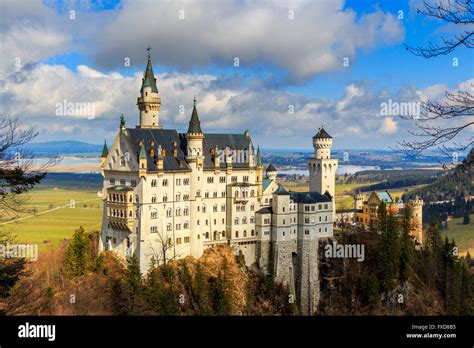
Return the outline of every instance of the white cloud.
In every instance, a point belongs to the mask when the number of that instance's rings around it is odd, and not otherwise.
[[[381,127],[379,129],[380,132],[384,134],[392,134],[396,132],[397,132],[398,128],[397,123],[393,118],[394,117],[385,117],[383,120]]]
[[[275,1],[207,1],[204,7],[201,2],[147,1],[130,1],[124,3],[123,8],[104,30],[102,34],[95,37],[99,65],[110,67],[128,57],[135,61],[143,59],[144,47],[152,44],[155,61],[171,66],[188,68],[213,64],[232,67],[236,56],[240,61],[240,66],[247,67],[262,64],[278,67],[289,73],[291,79],[300,80],[312,77],[317,74],[342,68],[343,58],[355,59],[357,48],[368,48],[380,43],[390,44],[400,42],[404,36],[403,26],[393,15],[379,10],[357,17],[353,10],[343,10],[344,0],[321,0],[317,1],[296,1],[291,6]],[[294,19],[289,19],[289,10],[294,10]],[[180,10],[184,11],[184,19],[179,19]]]

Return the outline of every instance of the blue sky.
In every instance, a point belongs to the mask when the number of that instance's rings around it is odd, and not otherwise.
[[[75,139],[96,143],[105,137],[111,141],[116,131],[117,115],[123,112],[133,127],[139,115],[135,105],[142,72],[146,63],[146,46],[151,44],[154,68],[162,98],[162,124],[184,131],[190,115],[176,114],[180,105],[190,106],[194,94],[198,95],[198,109],[203,125],[208,132],[240,132],[249,127],[254,141],[266,147],[310,148],[312,135],[322,123],[335,138],[335,148],[387,148],[410,136],[407,131],[414,126],[395,117],[379,117],[381,103],[391,100],[402,102],[441,97],[445,90],[468,86],[474,75],[473,52],[462,47],[448,56],[426,59],[415,56],[405,50],[404,44],[419,46],[451,34],[457,29],[415,13],[422,1],[301,0],[285,1],[146,1],[30,1],[29,9],[9,2],[0,4],[3,22],[0,33],[4,52],[9,52],[0,67],[2,74],[0,89],[1,113],[20,115],[40,130],[38,141]],[[63,100],[96,103],[97,114],[95,118],[61,117],[54,115],[55,105]],[[35,95],[25,97],[28,83]],[[240,57],[240,67],[233,66],[233,57]],[[296,112],[288,116],[288,105],[294,105]],[[21,67],[11,65],[18,57],[22,62]],[[185,19],[178,19],[179,10],[185,10]],[[343,58],[349,58],[349,67],[342,67]],[[453,57],[458,58],[459,66],[452,67]],[[288,20],[289,10],[294,11],[294,19]],[[123,66],[124,59],[130,59],[131,66]],[[71,20],[69,11],[74,11],[75,18]]]

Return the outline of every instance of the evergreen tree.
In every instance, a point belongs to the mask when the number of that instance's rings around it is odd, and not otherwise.
[[[85,275],[89,265],[89,254],[88,256],[89,248],[89,236],[85,233],[84,229],[81,225],[74,233],[73,238],[69,244],[68,247],[64,262],[68,275],[73,276],[80,276]]]
[[[464,213],[463,221],[463,225],[469,225],[470,223],[470,215],[468,210],[466,209]]]
[[[412,239],[410,233],[412,227],[410,222],[411,220],[411,209],[407,206],[404,210],[402,224],[401,244],[400,259],[400,278],[403,282],[407,280],[409,275],[409,267],[412,262],[413,256],[414,244]]]
[[[218,315],[232,315],[232,305],[230,297],[230,283],[228,277],[228,269],[227,260],[223,259],[222,267],[218,275],[216,286],[214,299],[215,301],[215,310]]]
[[[196,315],[208,315],[212,314],[212,309],[210,305],[209,292],[208,283],[205,275],[200,264],[197,263],[195,272],[194,285],[195,301],[197,305],[197,310]]]
[[[394,280],[398,278],[400,265],[400,243],[398,235],[396,219],[391,212],[388,215],[385,203],[382,202],[379,207],[378,212],[378,223],[381,235],[380,236],[379,263],[379,275],[381,290],[381,292],[386,292],[392,290],[395,285]]]

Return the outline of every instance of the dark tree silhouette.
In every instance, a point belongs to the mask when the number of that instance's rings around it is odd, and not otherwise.
[[[429,148],[437,147],[446,154],[456,151],[462,151],[474,146],[474,137],[467,137],[467,140],[458,140],[461,134],[466,134],[474,124],[474,95],[469,91],[458,90],[457,92],[446,92],[443,101],[428,100],[421,102],[421,110],[420,115],[403,116],[402,118],[414,120],[418,130],[409,132],[421,139],[399,142],[399,148],[407,152],[418,153]],[[437,44],[430,42],[424,47],[413,47],[405,45],[406,49],[413,54],[426,58],[430,58],[449,54],[459,47],[474,48],[474,4],[472,0],[449,0],[447,1],[424,1],[424,9],[419,9],[418,13],[430,17],[440,19],[450,24],[454,24],[457,28],[462,27],[459,34],[455,34],[450,38],[441,37],[441,43]],[[439,123],[449,123],[449,126],[444,126]]]

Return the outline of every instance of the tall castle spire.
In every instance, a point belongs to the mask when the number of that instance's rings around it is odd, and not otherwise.
[[[188,132],[190,134],[202,134],[202,132],[198,115],[196,107],[196,98],[194,95],[193,109],[191,118],[189,123]]]
[[[156,84],[156,79],[153,71],[150,51],[152,47],[147,47],[148,55],[148,61],[142,80],[142,86],[140,90],[140,95],[137,100],[137,105],[140,111],[140,121],[139,128],[162,128],[159,124],[159,112],[161,105],[161,101]]]

